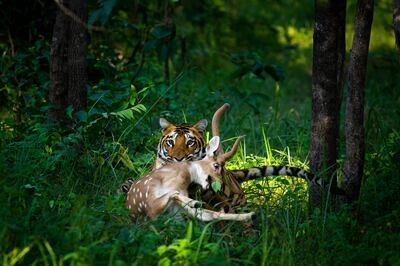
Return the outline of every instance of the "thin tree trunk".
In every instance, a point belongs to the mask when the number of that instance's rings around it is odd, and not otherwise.
[[[346,0],[315,0],[315,20],[314,33],[313,56],[312,97],[312,114],[311,137],[311,170],[316,173],[323,176],[327,179],[333,178],[333,185],[336,185],[336,177],[335,173],[336,169],[337,152],[339,133],[340,111],[343,82],[343,66],[345,58],[345,34]],[[314,185],[311,189],[311,202],[312,206],[319,206],[321,202],[321,195],[319,190]]]
[[[61,9],[57,9],[56,21],[55,22],[51,47],[50,77],[51,83],[51,87],[49,93],[49,102],[54,106],[49,111],[49,116],[53,119],[59,121],[65,120],[65,115],[63,111],[68,105],[67,99],[68,91],[67,69],[65,66],[68,64],[67,51],[68,42],[66,33],[68,30],[67,16]],[[60,4],[66,6],[66,1],[60,1]]]
[[[70,22],[70,38],[67,52],[69,73],[68,78],[68,104],[73,106],[73,110],[77,111],[85,109],[87,104],[87,83],[86,58],[87,30],[79,21],[69,18]],[[86,22],[87,20],[87,6],[86,1],[78,0],[71,0],[71,10],[81,21]]]
[[[400,0],[393,0],[393,21],[394,31],[397,49],[400,57]]]
[[[359,195],[364,165],[364,92],[367,68],[368,54],[372,22],[373,18],[374,0],[358,0],[355,23],[355,30],[350,57],[348,84],[348,91],[346,103],[346,127],[345,131],[346,137],[346,158],[344,162],[344,176],[342,182],[342,188],[345,189],[347,202],[351,202],[358,199]]]
[[[85,24],[87,20],[87,6],[86,1],[76,0],[57,0],[58,9],[53,34],[51,49],[51,56],[50,71],[51,87],[49,93],[49,102],[54,106],[49,111],[50,118],[59,121],[66,121],[65,109],[71,104],[75,111],[81,110],[86,107],[87,93],[86,87],[87,79],[85,49],[87,42],[87,28]]]

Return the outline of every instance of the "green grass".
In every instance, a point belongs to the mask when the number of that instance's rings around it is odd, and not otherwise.
[[[150,78],[142,82],[150,87],[138,97],[147,108],[147,112],[133,115],[132,119],[127,120],[112,116],[100,118],[94,123],[78,121],[74,130],[48,124],[45,117],[32,115],[27,125],[17,125],[1,122],[0,144],[0,260],[3,265],[278,265],[400,265],[400,210],[399,206],[400,184],[400,124],[400,88],[399,66],[393,47],[383,47],[383,40],[374,42],[371,49],[366,94],[366,164],[360,202],[355,212],[350,206],[309,210],[307,183],[294,178],[270,177],[244,184],[249,202],[243,209],[256,211],[259,217],[255,226],[230,222],[213,222],[207,224],[187,219],[176,221],[173,216],[163,215],[155,222],[143,220],[132,221],[123,205],[124,198],[116,193],[118,186],[129,176],[138,177],[148,172],[155,157],[154,153],[160,134],[157,120],[161,115],[175,122],[194,122],[206,117],[210,121],[215,110],[225,102],[231,103],[231,109],[221,122],[221,134],[224,147],[232,145],[234,137],[246,135],[237,154],[226,166],[231,169],[267,164],[286,165],[308,168],[310,120],[311,60],[310,29],[291,29],[295,43],[299,42],[300,47],[281,56],[287,78],[277,86],[270,78],[264,81],[250,74],[238,80],[229,79],[233,66],[220,58],[207,65],[188,69],[177,81],[178,86],[169,88],[174,98],[168,111],[158,91],[158,83]],[[344,142],[342,126],[339,164],[343,162]]]
[[[400,242],[398,222],[400,214],[396,205],[396,192],[399,188],[398,174],[391,170],[398,162],[399,131],[395,128],[388,129],[381,123],[382,128],[369,130],[379,130],[381,139],[368,135],[369,150],[374,150],[367,155],[366,179],[364,183],[359,218],[345,209],[333,213],[330,209],[320,210],[310,213],[308,206],[307,184],[294,178],[270,177],[263,180],[248,182],[244,185],[248,198],[246,209],[256,210],[259,218],[255,227],[233,222],[215,222],[207,224],[188,220],[177,221],[171,216],[163,215],[157,221],[149,222],[144,220],[132,221],[123,206],[123,198],[115,193],[119,184],[129,175],[136,177],[148,171],[154,158],[154,150],[159,134],[147,135],[144,144],[139,146],[140,136],[136,129],[120,138],[128,124],[118,124],[122,129],[112,136],[90,132],[65,134],[50,126],[37,125],[27,132],[27,137],[19,141],[3,138],[1,145],[1,192],[1,223],[0,240],[3,265],[25,264],[54,265],[171,265],[303,265],[318,264],[322,265],[373,264],[397,264],[400,259],[398,253]],[[254,114],[246,104],[232,100],[232,109],[221,125],[225,148],[234,143],[230,138],[243,134],[247,134],[240,150],[227,166],[232,169],[264,164],[282,164],[308,168],[308,121],[303,113],[283,111],[293,104],[288,93],[282,90],[280,109],[267,114]],[[367,95],[374,94],[375,108],[386,108],[388,101],[396,100],[379,94],[378,87],[368,87]],[[210,118],[215,108],[205,110],[205,114],[192,118],[191,112],[197,112],[189,107],[184,114],[194,122],[203,117]],[[124,162],[124,147],[130,146],[128,153],[132,164],[130,170]],[[386,123],[395,124],[394,118],[381,115]],[[276,106],[273,97],[265,106]],[[390,191],[385,190],[386,182],[392,184]],[[139,127],[148,126],[143,119]],[[217,107],[221,102],[215,101],[211,105]],[[244,110],[250,114],[243,119]],[[75,143],[83,143],[79,148]]]

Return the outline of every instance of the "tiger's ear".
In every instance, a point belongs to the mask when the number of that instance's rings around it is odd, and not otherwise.
[[[159,123],[162,129],[164,130],[172,124],[164,118],[160,118],[159,121]]]
[[[218,148],[220,143],[220,140],[219,136],[214,136],[209,142],[206,147],[206,154],[208,157],[212,157],[214,156],[214,152],[217,151]]]
[[[193,126],[197,129],[202,133],[206,130],[208,123],[206,119],[203,119],[199,121]]]

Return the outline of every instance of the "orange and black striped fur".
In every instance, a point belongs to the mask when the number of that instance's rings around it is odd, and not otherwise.
[[[205,149],[206,145],[204,139],[203,134],[207,126],[207,120],[203,119],[193,125],[184,124],[176,125],[169,122],[165,118],[160,118],[160,125],[162,129],[162,136],[159,142],[157,150],[157,158],[153,167],[153,169],[157,169],[166,164],[176,162],[201,160],[206,156]]]
[[[183,161],[189,161],[200,160],[205,157],[205,148],[206,146],[203,134],[207,126],[207,120],[203,119],[193,125],[183,124],[174,125],[162,117],[159,122],[162,129],[162,136],[158,145],[156,162],[154,162],[153,169],[157,169],[166,164]],[[244,169],[232,170],[226,170],[227,182],[232,183],[227,186],[224,183],[221,191],[229,198],[231,194],[236,195],[240,195],[244,193],[239,184],[246,181],[269,176],[290,176],[302,178],[323,188],[335,194],[344,194],[339,188],[333,187],[327,187],[330,185],[324,183],[322,179],[302,169],[288,166],[262,166]],[[120,186],[119,192],[127,193],[134,182],[134,180],[130,178]]]
[[[173,124],[163,118],[160,118],[159,122],[162,129],[162,135],[157,148],[157,157],[153,165],[152,170],[158,169],[166,164],[183,161],[191,161],[200,160],[204,158],[206,154],[206,144],[203,135],[208,123],[206,119],[202,119],[193,125],[187,124]],[[134,182],[134,179],[129,178],[120,186],[119,191],[125,193],[127,193]]]

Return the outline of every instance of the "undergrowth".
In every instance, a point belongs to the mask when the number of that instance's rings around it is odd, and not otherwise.
[[[72,122],[68,127],[49,122],[46,116],[46,94],[49,79],[36,62],[33,47],[28,53],[14,61],[2,56],[2,69],[19,67],[18,77],[24,77],[25,105],[17,106],[19,120],[5,114],[0,123],[0,260],[3,265],[266,265],[400,265],[400,212],[399,203],[400,187],[399,164],[400,160],[399,93],[399,64],[385,59],[388,54],[378,51],[371,53],[369,75],[366,91],[366,165],[360,201],[354,206],[334,207],[310,210],[308,204],[308,183],[295,178],[269,177],[244,184],[248,201],[244,209],[257,212],[257,222],[253,225],[229,222],[217,222],[205,223],[163,215],[155,221],[131,220],[123,205],[124,197],[116,192],[119,185],[129,176],[136,178],[148,172],[155,157],[155,147],[160,136],[158,118],[162,116],[174,122],[196,122],[204,117],[210,121],[214,111],[226,101],[232,106],[220,125],[224,148],[232,145],[234,137],[246,135],[237,154],[226,166],[232,169],[268,164],[294,166],[308,169],[309,132],[310,126],[310,62],[284,65],[288,78],[278,83],[271,79],[262,80],[251,74],[232,80],[229,66],[216,70],[205,67],[188,69],[167,86],[158,78],[159,72],[146,65],[147,71],[134,87],[128,78],[134,71],[118,59],[106,66],[93,64],[91,70],[103,71],[108,74],[96,81],[91,80],[88,98],[89,108],[83,112],[66,111]],[[2,78],[7,82],[8,90],[13,91],[13,73],[10,69]],[[49,56],[42,51],[45,44],[38,41],[36,48],[41,60]],[[174,97],[167,108],[165,99],[168,92],[173,92]],[[32,68],[41,75],[32,77]],[[385,68],[380,67],[382,60],[388,64]],[[344,154],[342,140],[339,154]],[[35,96],[38,87],[42,92]],[[342,164],[343,156],[337,162]]]
[[[155,222],[144,220],[132,221],[123,206],[124,197],[116,193],[117,186],[129,175],[137,177],[148,171],[154,158],[153,150],[159,135],[148,136],[149,142],[138,152],[128,150],[124,140],[116,137],[125,130],[123,123],[114,120],[121,128],[120,133],[114,132],[113,136],[98,134],[94,139],[86,124],[77,132],[60,132],[56,126],[49,124],[42,126],[36,124],[29,128],[26,137],[18,141],[9,136],[2,139],[0,156],[1,174],[1,211],[2,216],[0,238],[3,265],[28,264],[61,265],[67,264],[76,265],[197,265],[260,265],[358,264],[397,264],[400,258],[396,251],[400,248],[398,220],[400,215],[397,204],[399,174],[391,168],[398,163],[400,135],[394,130],[385,140],[386,145],[367,157],[366,179],[364,183],[359,216],[355,217],[350,208],[334,212],[328,209],[311,212],[308,207],[307,183],[296,179],[284,177],[269,177],[262,180],[248,182],[244,185],[248,199],[247,209],[256,210],[258,217],[255,226],[230,222],[214,222],[206,224],[197,221],[179,220],[164,214]],[[274,149],[270,139],[264,130],[263,146],[259,155],[250,152],[245,141],[240,150],[226,167],[234,169],[263,164],[288,165],[308,168],[307,156],[301,157],[295,154],[304,154],[306,147]],[[224,145],[229,146],[233,141],[227,140]]]

